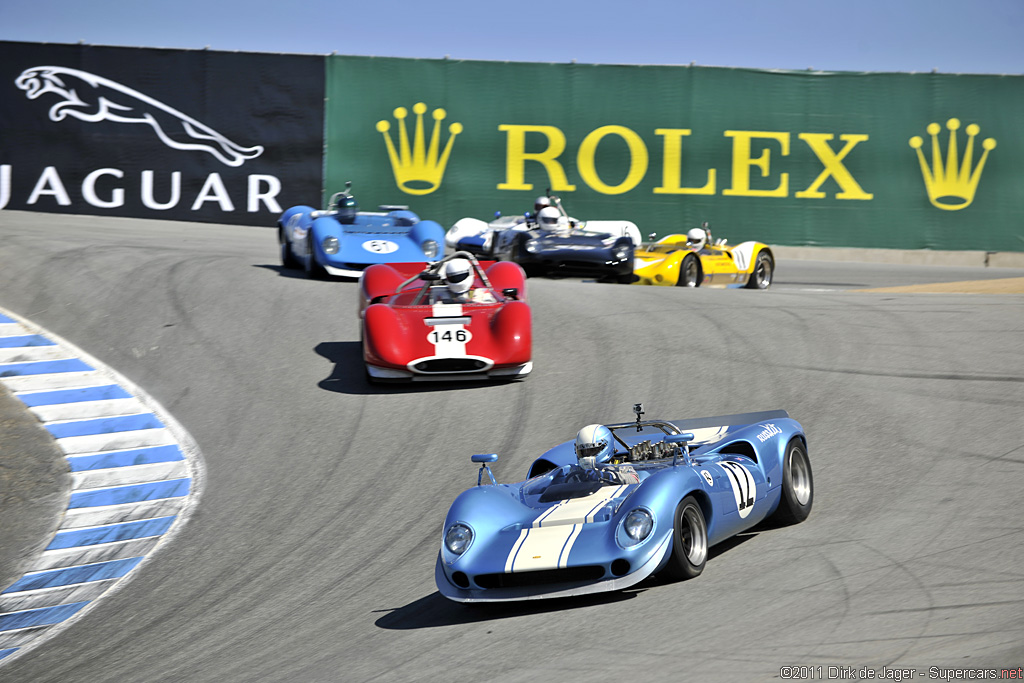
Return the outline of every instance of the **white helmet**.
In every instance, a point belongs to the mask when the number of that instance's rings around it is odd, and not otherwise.
[[[705,230],[698,228],[693,228],[687,232],[687,246],[699,250],[706,244],[707,236]]]
[[[614,454],[614,446],[612,434],[608,427],[600,424],[590,424],[578,431],[575,444],[576,454],[580,465],[588,469],[592,468],[594,463],[599,464],[608,462]]]
[[[461,295],[466,293],[470,288],[473,282],[472,271],[472,267],[469,261],[463,258],[456,258],[447,262],[444,267],[443,274],[450,292],[455,295]]]
[[[549,206],[540,210],[537,215],[537,221],[541,228],[552,230],[558,230],[566,227],[566,223],[561,213],[557,208]]]
[[[539,213],[543,208],[548,207],[552,205],[551,199],[546,196],[540,196],[535,200],[534,209],[535,213]]]

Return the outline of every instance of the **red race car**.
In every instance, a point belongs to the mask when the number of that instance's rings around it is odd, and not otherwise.
[[[458,251],[435,263],[376,264],[366,268],[360,279],[360,315],[362,319],[363,357],[369,382],[401,382],[435,380],[509,380],[525,378],[532,370],[531,311],[526,299],[524,270],[515,262],[479,262],[470,253]]]

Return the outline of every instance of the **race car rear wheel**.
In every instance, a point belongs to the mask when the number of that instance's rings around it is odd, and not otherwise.
[[[687,496],[678,504],[675,514],[672,550],[667,564],[662,574],[671,580],[682,580],[694,578],[702,573],[708,556],[707,528],[703,513],[695,498]]]
[[[765,289],[769,287],[772,280],[774,268],[774,264],[772,256],[763,250],[757,255],[752,273],[746,287],[754,289]]]
[[[699,287],[701,280],[701,266],[700,261],[696,254],[690,253],[685,256],[680,265],[677,286],[688,287]]]
[[[804,521],[809,515],[813,502],[813,478],[806,447],[800,438],[794,438],[787,444],[783,465],[783,478],[781,496],[778,508],[773,516],[773,521],[780,524],[791,524]]]
[[[281,261],[284,268],[295,269],[299,269],[299,264],[292,251],[290,243],[283,230],[279,229],[278,235],[280,250]]]

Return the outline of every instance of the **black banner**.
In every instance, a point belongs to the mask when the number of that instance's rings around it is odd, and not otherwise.
[[[317,204],[321,195],[324,85],[324,59],[314,56],[0,42],[0,209],[149,218],[271,226],[280,211],[296,204]]]

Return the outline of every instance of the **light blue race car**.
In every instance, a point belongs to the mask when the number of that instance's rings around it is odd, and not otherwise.
[[[319,278],[326,274],[357,278],[368,265],[379,263],[400,263],[433,261],[444,254],[444,229],[434,221],[422,220],[405,206],[380,205],[378,212],[361,212],[347,182],[346,190],[333,194],[326,210],[316,210],[309,206],[294,206],[285,211],[278,220],[278,235],[282,264],[286,268],[302,269],[310,278]]]
[[[813,482],[804,429],[783,410],[677,421],[641,420],[643,405],[636,404],[636,422],[585,427],[576,439],[553,447],[532,463],[527,481],[497,485],[488,464],[497,460],[496,454],[474,455],[472,461],[480,464],[477,485],[457,496],[446,517],[435,572],[436,585],[443,595],[458,602],[488,602],[562,597],[627,588],[656,573],[671,580],[694,578],[703,571],[710,547],[769,519],[778,524],[801,522],[809,515],[813,500]]]

